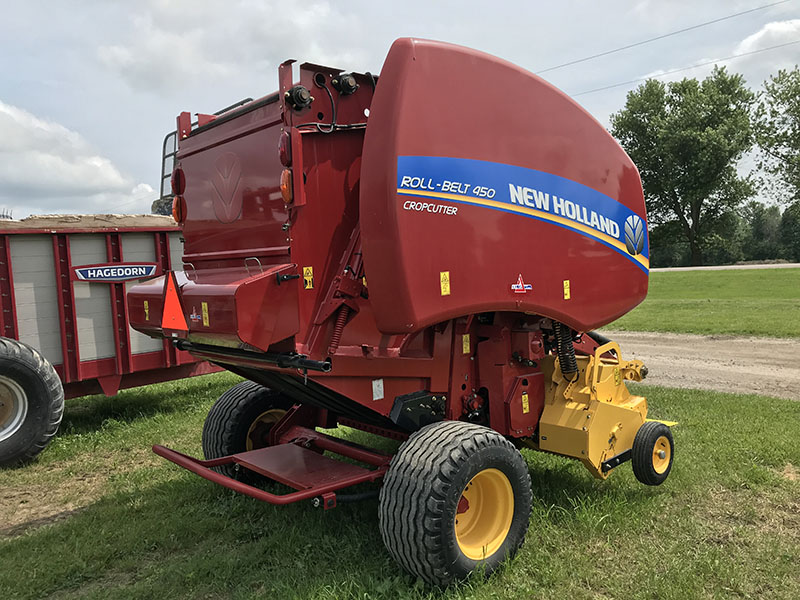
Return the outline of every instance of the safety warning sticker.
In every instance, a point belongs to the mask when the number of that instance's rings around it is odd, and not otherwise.
[[[314,289],[313,266],[307,266],[303,268],[303,281],[304,289]]]

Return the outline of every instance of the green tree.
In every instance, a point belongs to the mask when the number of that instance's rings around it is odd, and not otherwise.
[[[796,67],[790,71],[781,70],[764,83],[764,90],[760,95],[756,111],[755,128],[757,143],[761,151],[760,167],[768,174],[774,177],[768,188],[775,196],[778,201],[783,203],[800,200],[800,68]]]
[[[800,199],[785,209],[781,218],[780,231],[781,238],[785,249],[786,257],[790,260],[800,262]]]
[[[742,214],[748,228],[744,244],[745,260],[765,260],[781,258],[783,253],[783,247],[780,234],[781,216],[780,210],[776,205],[768,206],[758,201],[751,201],[743,207]]]
[[[751,117],[755,96],[745,85],[741,75],[728,74],[724,68],[716,68],[706,80],[688,79],[667,84],[650,79],[628,94],[625,107],[611,116],[612,134],[617,138],[640,170],[650,220],[654,226],[675,223],[678,231],[688,246],[691,265],[703,265],[705,248],[710,242],[712,234],[725,238],[729,215],[755,192],[751,180],[738,176],[736,168],[737,162],[753,145]]]

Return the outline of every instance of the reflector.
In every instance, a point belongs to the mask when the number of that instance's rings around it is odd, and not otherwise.
[[[167,275],[166,279],[161,328],[176,331],[188,331],[188,327],[186,322],[177,291],[174,272],[170,271]]]

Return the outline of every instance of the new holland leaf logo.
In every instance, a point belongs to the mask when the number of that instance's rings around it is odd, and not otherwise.
[[[239,160],[233,152],[227,152],[219,157],[215,163],[216,172],[212,176],[211,181],[215,193],[212,198],[215,215],[218,220],[223,223],[231,223],[240,217],[242,206],[242,193],[237,193],[241,177],[241,166]]]
[[[645,234],[643,221],[638,215],[631,215],[626,220],[624,226],[624,234],[627,251],[632,255],[637,255],[642,252],[644,245]]]

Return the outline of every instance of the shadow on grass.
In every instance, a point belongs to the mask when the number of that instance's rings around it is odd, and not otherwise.
[[[218,373],[120,391],[116,396],[95,395],[66,400],[64,417],[60,429],[60,435],[81,434],[96,431],[109,419],[125,423],[153,416],[184,412],[198,405],[209,405],[223,392],[240,380],[230,373]]]

